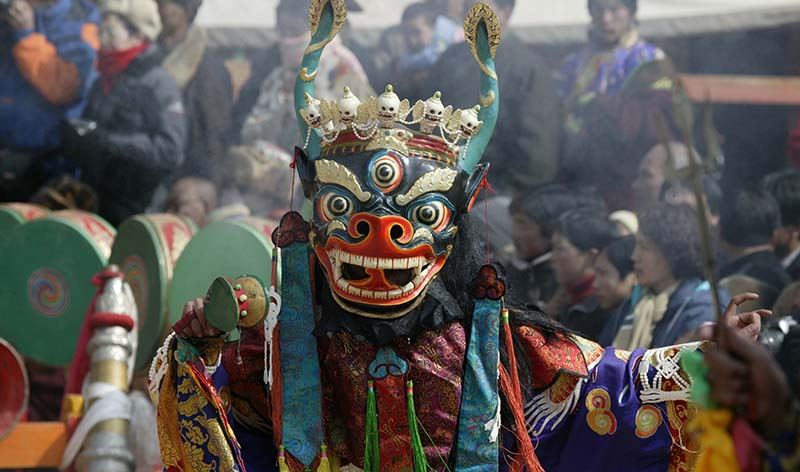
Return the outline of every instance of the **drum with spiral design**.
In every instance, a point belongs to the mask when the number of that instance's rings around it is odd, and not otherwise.
[[[98,216],[80,211],[69,210],[56,212],[45,217],[24,223],[13,230],[0,251],[0,260],[4,266],[0,274],[0,315],[4,319],[0,326],[0,335],[12,344],[23,355],[45,365],[62,367],[71,361],[81,325],[95,291],[90,279],[107,264],[115,234],[114,228]]]

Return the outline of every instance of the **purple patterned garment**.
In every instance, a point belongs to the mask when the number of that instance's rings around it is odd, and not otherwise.
[[[641,384],[639,377],[639,366],[643,356],[653,352],[640,349],[630,353],[608,347],[584,380],[564,375],[550,388],[526,404],[526,417],[536,448],[536,453],[545,470],[557,472],[609,471],[620,472],[667,471],[671,460],[673,443],[668,423],[667,402],[645,404],[640,400]],[[506,449],[515,450],[513,439],[507,435],[504,440]],[[505,457],[501,461],[501,470],[508,470]],[[543,397],[554,397],[564,402],[551,402]],[[571,396],[567,392],[576,392],[570,386],[576,382],[578,391]],[[649,379],[653,378],[654,368],[649,366]]]
[[[562,98],[577,97],[590,93],[605,95],[614,95],[621,90],[625,81],[637,67],[645,63],[655,61],[666,57],[663,51],[655,45],[647,42],[634,32],[612,51],[600,50],[591,44],[580,51],[569,56],[562,67],[561,74],[560,94]]]

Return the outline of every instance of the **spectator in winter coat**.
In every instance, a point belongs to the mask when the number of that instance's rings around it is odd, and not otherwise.
[[[4,16],[0,16],[0,128],[0,172],[3,176],[0,186],[0,199],[24,199],[42,183],[37,177],[46,178],[40,171],[45,155],[56,150],[59,145],[59,123],[64,117],[79,117],[86,102],[90,87],[96,77],[94,64],[99,43],[98,28],[100,17],[98,9],[89,0],[13,0]]]
[[[555,118],[560,114],[555,81],[549,68],[534,52],[529,45],[507,29],[517,0],[488,0],[488,4],[497,12],[501,28],[505,32],[496,54],[496,65],[500,91],[500,113],[494,135],[487,149],[483,160],[492,164],[491,184],[499,194],[514,197],[542,184],[553,181],[557,171],[557,159],[559,139],[559,123]],[[475,90],[479,89],[480,72],[467,43],[462,42],[450,46],[432,67],[428,76],[458,78],[444,83],[440,81],[428,81],[418,84],[412,97],[426,100],[440,88],[443,102],[456,108],[468,109],[476,105]]]
[[[656,348],[674,344],[684,337],[691,335],[703,326],[715,320],[714,308],[709,284],[703,280],[702,243],[696,215],[693,209],[687,205],[659,204],[647,211],[640,219],[640,226],[633,255],[634,271],[641,289],[633,291],[633,295],[610,321],[599,339],[614,339],[613,346],[630,351],[636,348]],[[729,298],[726,292],[720,291],[723,307],[727,304]]]
[[[765,177],[763,184],[765,190],[771,194],[778,204],[780,210],[781,222],[780,226],[773,235],[772,242],[776,256],[780,257],[782,264],[794,281],[800,280],[800,170],[793,169],[770,174]]]
[[[157,7],[154,0],[105,0],[101,5],[103,16],[99,62],[100,78],[93,87],[83,120],[71,123],[64,127],[65,150],[82,166],[84,179],[98,191],[100,215],[117,225],[127,217],[143,212],[152,199],[156,189],[165,184],[183,161],[186,132],[185,114],[178,85],[159,64],[159,55],[153,43],[161,30]]]
[[[200,176],[219,181],[226,151],[223,137],[229,124],[233,102],[233,89],[230,75],[222,58],[209,49],[206,35],[202,30],[191,25],[203,0],[159,0],[158,4],[163,28],[159,44],[165,56],[162,65],[176,81],[181,89],[186,110],[188,131],[185,161],[179,174]]]
[[[769,307],[792,280],[777,257],[771,244],[774,235],[780,226],[780,210],[777,203],[768,192],[760,190],[739,191],[725,199],[721,209],[720,230],[721,246],[729,261],[719,269],[719,278],[723,279],[736,275],[750,277],[759,283],[760,289],[756,291],[765,305]]]

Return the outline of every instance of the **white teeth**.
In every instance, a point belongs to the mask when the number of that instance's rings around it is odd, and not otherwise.
[[[383,269],[392,269],[393,267],[393,260],[389,259],[379,258],[377,264],[378,264],[378,268]]]
[[[378,266],[378,260],[377,258],[367,257],[365,255],[363,263],[363,267],[368,268],[377,268]]]
[[[427,276],[434,264],[434,259],[429,260],[424,257],[398,258],[380,258],[351,254],[338,249],[331,249],[328,253],[336,285],[341,292],[370,299],[381,300],[389,300],[406,296],[422,285],[423,281]],[[394,269],[398,270],[409,269],[414,270],[413,280],[402,287],[388,291],[379,291],[363,290],[352,285],[342,275],[342,266],[345,263],[369,269]]]

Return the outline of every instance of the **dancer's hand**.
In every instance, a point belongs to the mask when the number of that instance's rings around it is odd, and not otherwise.
[[[204,301],[201,297],[188,302],[184,305],[182,317],[173,327],[173,331],[180,336],[189,339],[194,338],[196,339],[222,336],[223,332],[209,325],[204,314]]]

